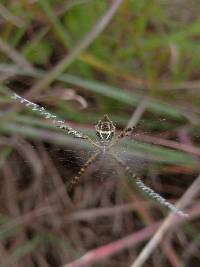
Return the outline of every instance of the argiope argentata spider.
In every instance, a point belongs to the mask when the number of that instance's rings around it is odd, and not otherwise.
[[[82,167],[79,171],[77,175],[72,178],[69,190],[71,190],[75,184],[77,184],[81,177],[89,166],[94,162],[101,153],[107,153],[124,169],[126,173],[134,179],[136,185],[142,190],[150,197],[168,208],[173,212],[181,216],[188,216],[188,214],[184,212],[169,202],[164,198],[157,193],[152,189],[144,184],[142,180],[133,172],[129,166],[128,166],[117,156],[113,152],[112,148],[122,139],[132,133],[133,128],[126,128],[119,133],[119,135],[115,136],[115,130],[116,128],[113,123],[109,118],[108,115],[104,115],[103,119],[99,121],[95,127],[96,132],[97,140],[93,140],[88,136],[81,133],[75,130],[66,124],[65,121],[57,119],[57,116],[50,113],[44,108],[14,93],[11,98],[16,100],[28,107],[33,111],[37,112],[47,119],[50,119],[55,126],[64,130],[75,138],[80,138],[86,140],[94,146],[97,150],[87,161]]]

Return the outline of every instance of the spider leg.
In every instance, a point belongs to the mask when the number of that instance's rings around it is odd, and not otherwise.
[[[76,176],[74,176],[70,182],[70,184],[68,188],[69,192],[70,191],[73,189],[74,185],[78,183],[80,179],[87,169],[96,159],[101,152],[102,151],[97,151],[99,152],[94,153],[81,168]]]
[[[130,136],[130,135],[133,131],[135,128],[136,127],[128,127],[123,130],[121,132],[117,137],[117,139],[121,139],[125,137]]]
[[[135,128],[136,127],[130,127],[126,128],[119,133],[115,139],[111,144],[110,147],[112,147],[116,145],[120,140],[126,137],[131,135],[131,134]]]
[[[46,119],[51,120],[52,123],[57,127],[65,130],[66,132],[67,130],[67,134],[71,135],[76,138],[87,139],[87,136],[85,136],[81,133],[77,131],[70,127],[71,126],[66,125],[65,121],[57,119],[57,116],[47,111],[45,108],[38,105],[26,99],[15,93],[10,97],[13,99],[18,101],[31,109],[31,110],[36,112],[43,116]]]
[[[148,196],[157,201],[161,204],[165,206],[173,212],[181,216],[187,217],[188,215],[188,214],[184,212],[169,202],[163,197],[157,193],[152,189],[144,184],[144,182],[133,172],[129,166],[128,166],[120,159],[113,153],[110,153],[110,154],[125,170],[135,181],[136,185],[148,195]]]

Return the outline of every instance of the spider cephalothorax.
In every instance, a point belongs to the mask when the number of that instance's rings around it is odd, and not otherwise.
[[[96,132],[97,137],[99,142],[100,143],[104,145],[108,145],[113,138],[115,133],[115,127],[111,120],[109,119],[108,115],[104,115],[103,119],[98,121],[97,125],[95,126]]]

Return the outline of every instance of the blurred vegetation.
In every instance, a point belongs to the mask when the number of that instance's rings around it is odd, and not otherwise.
[[[30,100],[43,106],[71,124],[74,128],[94,137],[94,124],[107,112],[118,129],[125,128],[134,112],[144,99],[147,101],[146,109],[135,130],[135,140],[129,139],[124,144],[129,163],[141,175],[148,178],[149,184],[169,199],[178,199],[186,190],[198,174],[200,151],[200,74],[200,1],[158,0],[124,0],[104,31],[83,51],[74,55],[61,71],[55,72],[55,66],[74,51],[109,8],[113,1],[86,0],[37,0],[12,0],[6,1],[0,0],[0,100],[1,110],[0,137],[1,195],[0,218],[0,266],[5,267],[33,267],[56,267],[80,257],[87,251],[123,237],[161,219],[166,210],[136,192],[133,187],[120,189],[121,183],[113,179],[82,181],[81,186],[77,186],[72,195],[68,196],[65,187],[66,182],[77,173],[80,166],[85,160],[84,149],[88,155],[91,149],[88,144],[70,137],[30,110],[14,103],[10,96],[13,91],[24,96],[28,95]],[[179,229],[173,240],[167,239],[171,250],[163,249],[162,254],[158,248],[145,266],[171,266],[176,267],[199,266],[200,256],[193,252],[199,245],[199,223],[191,219]],[[84,218],[70,224],[66,217],[82,209],[99,208],[142,201],[127,214],[120,213],[109,217],[84,222]],[[134,249],[130,248],[107,260],[103,266],[129,266],[142,248],[139,243]],[[53,79],[41,90],[34,90],[34,86],[46,77],[53,75]],[[141,170],[137,165],[141,162],[148,161],[148,168]],[[37,215],[45,204],[47,214]],[[139,157],[139,163],[134,164],[134,157]],[[63,156],[66,162],[60,163]],[[60,194],[59,187],[64,188]],[[94,165],[91,169],[96,172]]]

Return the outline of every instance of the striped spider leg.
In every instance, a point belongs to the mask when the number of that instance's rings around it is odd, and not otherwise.
[[[71,191],[73,189],[74,185],[76,185],[79,181],[85,172],[92,163],[94,163],[97,158],[101,152],[102,151],[97,151],[97,152],[93,154],[81,168],[78,173],[77,175],[72,178],[68,187],[68,191]]]
[[[135,128],[136,127],[130,127],[126,128],[119,133],[115,138],[113,141],[112,143],[111,141],[110,148],[114,146],[120,142],[120,140],[125,138],[126,137],[130,136]]]
[[[67,133],[67,134],[71,135],[75,138],[79,138],[88,140],[89,142],[93,143],[93,141],[87,136],[75,130],[68,125],[66,125],[65,121],[61,120],[58,119],[56,115],[49,112],[43,107],[40,106],[26,99],[15,93],[10,97],[13,99],[17,101],[18,101],[31,109],[31,110],[36,112],[43,116],[44,118],[49,120],[57,127],[66,131]]]
[[[163,197],[157,193],[152,189],[144,184],[144,182],[133,172],[129,166],[128,166],[118,157],[111,151],[109,153],[116,161],[125,171],[126,173],[134,179],[136,185],[148,195],[148,196],[157,201],[168,208],[174,213],[184,217],[188,217],[188,214],[184,212],[169,202]]]

